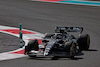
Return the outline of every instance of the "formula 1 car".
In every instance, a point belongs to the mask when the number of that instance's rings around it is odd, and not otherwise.
[[[88,50],[90,45],[90,38],[89,34],[82,34],[83,30],[83,27],[56,27],[55,32],[56,33],[46,33],[42,40],[42,44],[38,44],[38,39],[32,40],[31,39],[26,47],[25,45],[25,54],[26,54],[30,57],[35,57],[39,55],[46,56],[67,56],[71,58],[74,58],[74,56],[83,50]],[[73,36],[75,35],[69,34],[71,32],[80,32],[78,36],[78,37]]]

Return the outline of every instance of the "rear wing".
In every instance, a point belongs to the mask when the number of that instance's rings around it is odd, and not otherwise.
[[[83,27],[56,27],[55,30],[56,33],[61,33],[74,32],[80,32],[80,35],[83,31]]]

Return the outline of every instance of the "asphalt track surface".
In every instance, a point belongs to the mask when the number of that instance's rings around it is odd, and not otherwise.
[[[72,60],[68,58],[63,57],[61,58],[56,58],[58,57],[53,58],[47,57],[48,58],[39,57],[35,59],[32,59],[28,57],[21,58],[12,60],[2,61],[0,63],[0,67],[99,67],[100,65],[100,30],[100,7],[86,6],[75,5],[59,4],[46,3],[40,2],[33,2],[26,0],[0,0],[0,25],[5,25],[10,26],[19,27],[19,23],[21,23],[23,24],[23,28],[40,32],[44,33],[49,32],[54,32],[55,25],[56,26],[80,26],[84,27],[84,33],[88,33],[91,37],[91,43],[90,50],[82,52],[82,56],[80,53],[80,56],[76,56],[75,59]],[[5,35],[4,38],[7,37],[9,37],[9,41],[10,40],[14,41],[11,39],[14,38],[14,40],[17,40],[13,43],[5,41],[5,39],[2,40],[2,42],[5,42],[5,46],[6,48],[6,43],[13,44],[13,46],[16,42],[16,47],[13,47],[13,49],[17,49],[18,38],[8,35],[0,33],[0,37],[1,35]],[[12,47],[8,47],[7,50],[12,49]],[[1,49],[2,43],[0,43],[0,49]],[[0,52],[4,52],[6,50],[2,50]]]
[[[0,34],[0,53],[6,52],[18,49],[20,47],[18,47],[20,43],[19,44],[19,39],[18,38],[7,34],[1,33]]]

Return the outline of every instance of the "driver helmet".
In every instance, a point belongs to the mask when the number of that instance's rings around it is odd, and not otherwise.
[[[56,38],[57,39],[61,39],[63,35],[61,34],[63,33],[61,33],[57,35]]]

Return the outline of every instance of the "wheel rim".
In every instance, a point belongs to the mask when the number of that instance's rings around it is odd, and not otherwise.
[[[75,56],[75,46],[73,42],[72,45],[70,49],[70,56],[73,57]]]
[[[87,39],[87,46],[89,49],[90,43],[90,36],[88,34]]]

